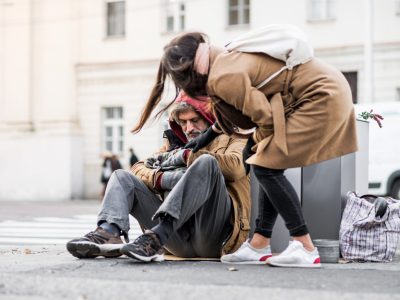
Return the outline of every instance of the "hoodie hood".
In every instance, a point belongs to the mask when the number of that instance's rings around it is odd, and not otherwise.
[[[175,101],[174,105],[183,102],[188,104],[192,106],[195,110],[197,112],[208,122],[210,126],[215,122],[215,117],[211,114],[210,98],[207,96],[199,96],[196,98],[192,98],[182,91],[178,95]],[[175,120],[170,119],[169,124],[171,128],[175,134],[182,142],[186,144],[188,142],[187,138],[180,125],[175,122]]]

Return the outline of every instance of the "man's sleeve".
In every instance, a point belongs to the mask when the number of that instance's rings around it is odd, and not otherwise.
[[[242,158],[242,151],[246,143],[246,139],[229,138],[224,153],[216,153],[208,150],[202,149],[195,153],[191,152],[188,158],[187,162],[189,167],[200,155],[204,154],[209,154],[215,157],[225,178],[225,180],[230,181],[234,181],[246,176]],[[220,150],[220,147],[216,148]]]

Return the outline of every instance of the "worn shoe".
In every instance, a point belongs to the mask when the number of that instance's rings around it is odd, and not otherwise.
[[[270,246],[260,249],[253,248],[247,240],[237,251],[231,254],[224,255],[220,258],[222,263],[241,264],[266,264],[266,260],[272,256]]]
[[[83,237],[71,240],[66,245],[67,250],[74,256],[78,258],[94,258],[99,256],[103,256],[108,258],[121,256],[120,250],[123,245],[122,239],[117,235],[113,235],[109,233],[100,227],[99,227],[94,231],[90,232]]]
[[[164,251],[157,234],[149,230],[146,230],[145,233],[138,237],[134,242],[124,245],[121,249],[121,253],[126,255],[136,260],[144,262],[157,261],[159,262],[164,260]]]
[[[286,249],[280,254],[272,257],[267,260],[267,264],[272,266],[281,267],[289,267],[312,268],[317,268],[321,267],[320,259],[319,254],[317,248],[310,252],[311,251],[306,250],[301,242],[297,241],[292,241]]]

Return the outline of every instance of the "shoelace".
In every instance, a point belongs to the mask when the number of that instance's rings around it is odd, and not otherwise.
[[[85,235],[88,239],[95,242],[95,243],[102,244],[106,243],[108,240],[109,239],[105,237],[95,231],[92,231]]]
[[[149,244],[147,243],[153,244],[154,239],[148,234],[144,234],[140,236],[135,240],[135,244],[137,241],[137,243],[142,244]]]
[[[159,245],[159,244],[156,239],[151,236],[153,235],[147,234],[145,233],[137,238],[134,243],[135,248],[139,250],[144,251],[148,254],[153,254],[150,252],[157,252]]]

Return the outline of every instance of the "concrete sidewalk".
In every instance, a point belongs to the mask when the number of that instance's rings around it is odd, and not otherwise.
[[[1,245],[0,250],[0,299],[176,299],[335,299],[400,299],[400,254],[392,263],[368,263],[324,264],[321,270],[272,268],[267,266],[225,265],[218,262],[190,261],[168,262],[145,264],[135,262],[128,258],[80,260],[73,257],[66,251],[64,245],[25,246],[21,245]],[[67,203],[11,203],[4,205],[0,202],[1,212],[0,216],[1,220],[21,218],[24,220],[31,217],[56,214],[60,217],[66,217],[78,213],[97,213],[99,201],[78,201]]]
[[[80,260],[69,255],[61,245],[57,247],[0,247],[0,299],[152,299],[300,299],[400,299],[399,261],[385,264],[326,264],[320,270],[275,268],[264,266],[235,266],[225,265],[218,262],[167,262],[147,264],[137,263],[128,258]]]

